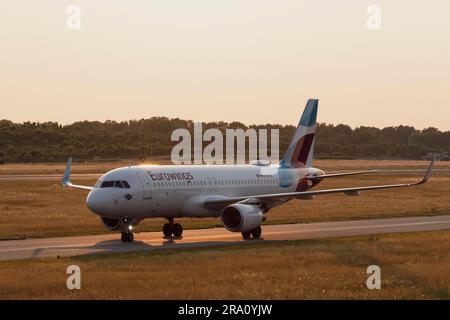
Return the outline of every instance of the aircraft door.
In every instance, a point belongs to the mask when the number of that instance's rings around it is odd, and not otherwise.
[[[145,172],[138,172],[137,175],[143,187],[143,198],[144,200],[148,200],[152,199],[152,187],[151,189],[152,184],[150,180],[149,175]]]

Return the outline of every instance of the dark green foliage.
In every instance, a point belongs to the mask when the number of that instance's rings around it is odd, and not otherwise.
[[[193,133],[193,122],[179,119],[169,119],[165,117],[152,117],[154,118],[120,122],[112,121],[101,122],[95,121],[83,121],[64,126],[54,122],[37,123],[33,122],[16,123],[6,120],[0,120],[0,164],[7,162],[61,162],[71,156],[78,160],[87,160],[144,158],[152,156],[170,156],[171,149],[178,142],[171,142],[171,132],[178,128],[185,128]],[[420,131],[408,126],[389,127],[382,129],[362,126],[354,129],[342,124],[336,125],[318,124],[315,156],[323,158],[408,158],[413,159],[420,158],[431,152],[450,153],[450,131],[442,132],[434,128],[428,128]],[[255,129],[266,128],[280,128],[280,156],[286,149],[296,127],[266,124],[249,126]],[[210,128],[218,128],[223,132],[228,128],[238,128],[247,129],[248,127],[238,122],[227,123],[223,122],[203,123],[203,130]]]

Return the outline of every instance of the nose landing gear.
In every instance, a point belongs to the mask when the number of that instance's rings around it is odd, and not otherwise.
[[[124,232],[126,231],[122,232],[121,237],[121,241],[124,242],[133,242],[134,240],[134,236],[132,232]]]
[[[123,220],[124,227],[124,231],[122,231],[121,236],[121,241],[125,243],[126,242],[130,242],[130,243],[134,241],[134,236],[132,232],[132,228],[131,221],[132,220],[126,219]]]
[[[172,235],[177,238],[182,236],[183,230],[182,226],[178,223],[174,223],[174,221],[172,217],[170,220],[169,218],[169,223],[165,223],[163,226],[163,233],[165,238],[168,238],[172,236]]]

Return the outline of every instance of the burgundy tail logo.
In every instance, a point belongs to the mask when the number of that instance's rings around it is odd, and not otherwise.
[[[301,167],[305,167],[309,155],[313,144],[315,134],[311,133],[304,136],[298,141],[293,154],[291,161],[291,166],[296,168]]]

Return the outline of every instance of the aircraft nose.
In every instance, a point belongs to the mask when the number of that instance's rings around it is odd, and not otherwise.
[[[88,195],[86,200],[87,206],[91,211],[97,214],[100,214],[101,212],[102,205],[101,204],[100,198],[96,190],[91,190],[91,191]]]

